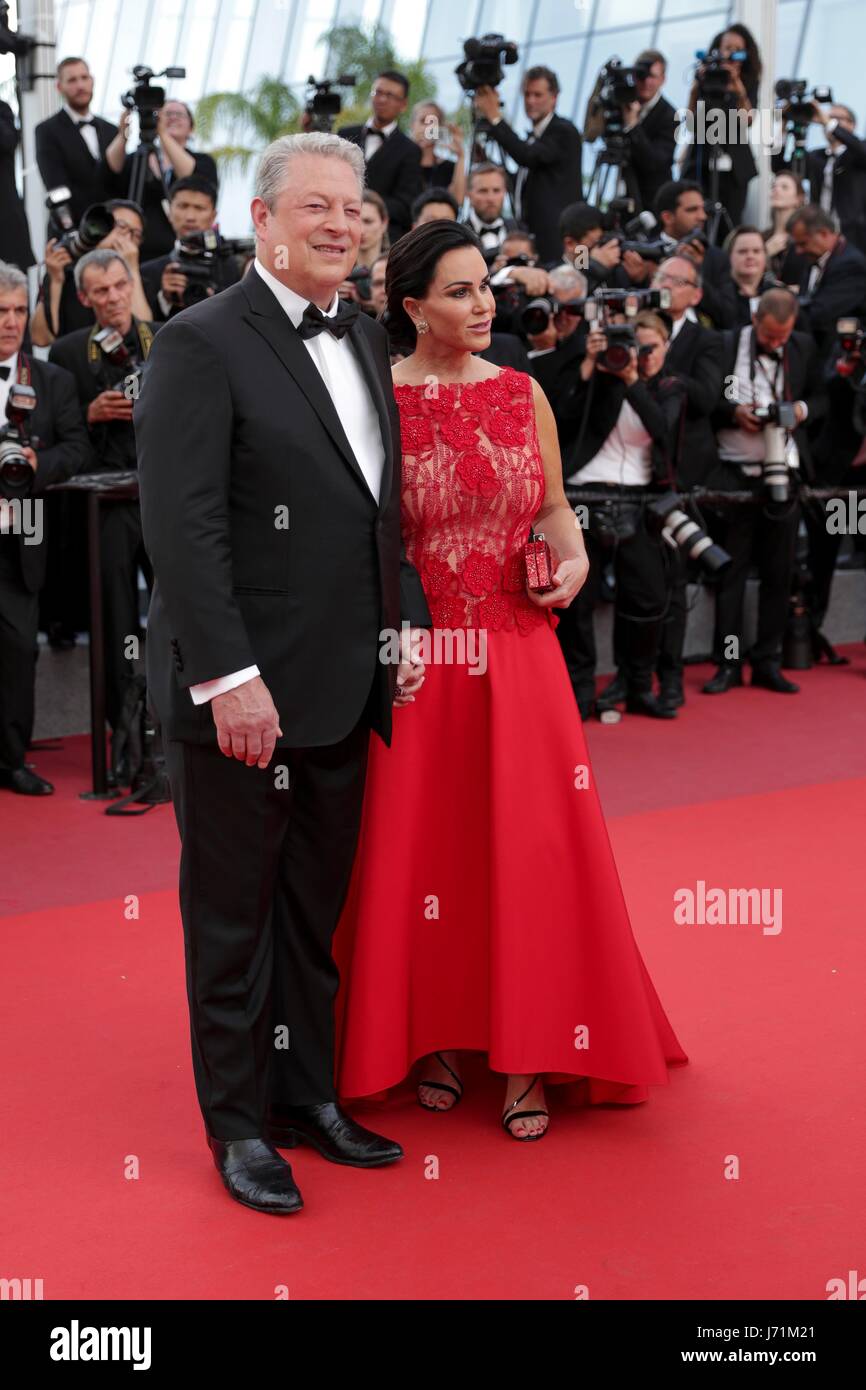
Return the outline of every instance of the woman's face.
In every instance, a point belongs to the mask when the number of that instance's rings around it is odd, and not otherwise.
[[[435,108],[428,106],[419,108],[412,123],[411,135],[413,140],[420,145],[435,144],[440,137],[440,122]]]
[[[192,124],[186,109],[182,103],[169,100],[164,103],[163,109],[165,124],[170,135],[181,144],[185,144],[191,134]]]
[[[379,242],[384,234],[385,224],[376,205],[366,201],[362,204],[361,215],[361,234],[360,247],[362,251]]]
[[[772,183],[770,198],[770,205],[774,208],[792,210],[802,204],[803,196],[793,178],[789,175],[780,173],[775,176]]]
[[[640,374],[645,377],[653,377],[661,371],[667,350],[667,341],[657,330],[647,327],[637,327],[636,332],[636,337],[639,347],[646,347],[651,350],[639,356]]]
[[[742,37],[738,34],[731,31],[726,31],[722,36],[719,46],[720,51],[724,60],[729,60],[732,53],[739,51],[745,51],[745,45]]]
[[[737,281],[751,281],[763,275],[766,269],[766,254],[763,239],[759,234],[748,233],[738,237],[730,250],[730,261],[732,277]]]
[[[429,326],[430,334],[442,344],[459,351],[477,352],[489,346],[495,307],[494,296],[489,287],[490,272],[480,252],[474,246],[451,249],[440,257],[431,285],[423,299],[405,298],[404,307],[415,320],[423,318]]]

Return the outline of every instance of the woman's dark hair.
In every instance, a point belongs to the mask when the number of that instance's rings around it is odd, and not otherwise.
[[[438,219],[421,225],[398,239],[390,251],[387,264],[385,289],[387,305],[385,323],[394,349],[407,352],[414,351],[417,336],[414,324],[403,306],[405,297],[423,299],[435,276],[437,266],[442,256],[451,250],[473,247],[482,252],[480,239],[469,226],[446,219]]]
[[[751,100],[756,101],[762,73],[762,63],[757,43],[751,31],[742,23],[733,23],[728,25],[713,38],[710,49],[718,49],[726,32],[736,34],[741,40],[747,56],[741,67],[741,75],[744,86],[749,94]]]

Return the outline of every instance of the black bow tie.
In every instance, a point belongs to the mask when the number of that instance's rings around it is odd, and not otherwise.
[[[308,304],[297,330],[303,339],[313,338],[326,329],[337,339],[341,339],[357,319],[360,311],[360,305],[350,301],[341,301],[337,314],[333,316],[325,316],[320,309],[312,303]]]
[[[503,229],[503,225],[502,221],[498,221],[492,224],[487,224],[481,223],[479,226],[479,234],[492,233],[498,233]]]
[[[91,118],[81,119],[76,122],[79,130],[86,126],[95,126],[95,118]]]
[[[11,374],[11,368],[6,365],[0,365],[0,379],[8,380]]]
[[[365,127],[365,135],[375,135],[384,141],[387,138],[384,131],[369,125]]]

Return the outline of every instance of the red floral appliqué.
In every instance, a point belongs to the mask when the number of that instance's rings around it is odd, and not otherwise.
[[[460,575],[464,588],[473,595],[482,596],[499,587],[500,579],[500,567],[492,556],[473,551],[466,558],[460,571]]]
[[[501,489],[501,484],[489,459],[479,452],[471,451],[464,454],[457,462],[455,470],[468,491],[480,493],[485,498],[494,497]]]

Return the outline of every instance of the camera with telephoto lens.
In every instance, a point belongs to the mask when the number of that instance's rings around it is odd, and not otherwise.
[[[22,496],[31,489],[34,476],[33,470],[23,452],[24,448],[33,447],[29,430],[29,422],[37,403],[35,391],[28,385],[13,382],[9,389],[6,408],[7,423],[0,427],[0,496],[7,500]]]
[[[695,55],[698,61],[696,76],[700,97],[707,104],[728,104],[732,96],[731,87],[731,75],[726,65],[732,62],[745,62],[748,57],[746,50],[737,50],[725,57],[718,48],[707,51],[697,51]]]
[[[144,65],[135,65],[132,70],[132,74],[135,79],[135,86],[121,95],[121,103],[127,111],[136,111],[139,119],[139,141],[144,144],[152,144],[157,136],[157,114],[165,103],[166,93],[164,88],[151,85],[154,76],[163,76],[173,79],[181,79],[186,77],[186,68],[176,66],[168,67],[158,73]]]
[[[754,406],[751,413],[765,426],[775,425],[785,430],[793,430],[798,426],[793,402],[787,401],[775,401],[765,406]]]
[[[798,138],[804,138],[808,127],[814,116],[811,100],[823,104],[831,104],[833,99],[831,89],[825,86],[812,88],[811,99],[807,93],[807,80],[780,79],[775,82],[775,95],[778,101],[786,106],[785,117],[786,129],[794,132]]]
[[[86,209],[77,226],[71,212],[71,193],[68,187],[60,186],[49,191],[45,201],[49,214],[49,235],[57,240],[55,249],[65,249],[73,261],[77,261],[86,253],[96,248],[114,227],[114,216],[108,207],[101,203],[94,204]]]
[[[628,366],[632,350],[640,354],[633,324],[616,324],[610,321],[615,313],[632,319],[642,310],[668,309],[670,305],[670,292],[666,289],[600,289],[584,302],[583,315],[589,323],[604,333],[607,345],[597,360],[598,365],[613,373],[621,373]]]
[[[138,352],[131,352],[124,341],[123,335],[115,328],[107,327],[98,331],[94,336],[93,340],[102,354],[105,371],[103,375],[107,381],[109,389],[122,389],[130,399],[135,397],[135,389],[131,384],[140,378],[142,369],[142,360]]]
[[[314,131],[328,133],[332,132],[334,119],[342,112],[342,96],[333,88],[356,85],[356,77],[351,74],[344,74],[336,78],[318,80],[312,75],[308,76],[306,98],[304,110],[308,118],[306,129],[309,133]]]
[[[864,340],[866,340],[866,333],[859,319],[851,317],[837,319],[836,330],[842,355],[835,361],[835,371],[840,377],[852,377],[864,364]]]
[[[535,336],[545,332],[553,318],[558,314],[564,314],[575,318],[582,315],[586,300],[582,299],[570,302],[560,302],[548,295],[530,300],[520,312],[518,320],[522,332],[528,336]]]
[[[478,88],[483,86],[495,88],[504,80],[503,63],[510,66],[518,61],[518,45],[506,40],[501,33],[488,33],[478,38],[467,39],[463,45],[464,61],[457,66],[455,73],[462,89],[471,94]]]
[[[662,538],[674,548],[679,549],[684,558],[696,561],[711,574],[715,574],[731,562],[731,557],[723,548],[714,543],[700,524],[683,509],[683,499],[672,490],[647,503],[647,516],[658,526]]]
[[[186,278],[187,282],[180,303],[184,309],[207,298],[209,289],[218,289],[217,262],[220,250],[220,236],[214,229],[205,229],[178,238],[179,249],[172,256],[171,261]]]

